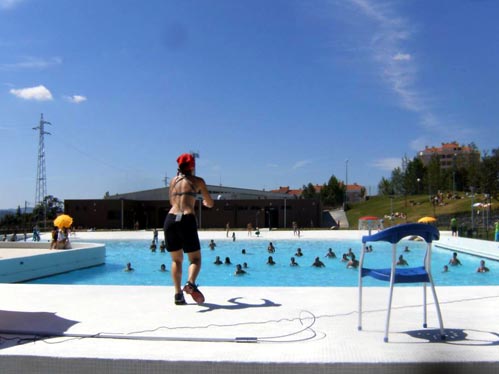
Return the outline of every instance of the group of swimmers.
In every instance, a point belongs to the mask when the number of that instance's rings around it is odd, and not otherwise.
[[[449,269],[448,265],[454,266],[457,266],[462,265],[461,261],[456,257],[458,256],[457,252],[454,252],[448,264],[443,266],[443,272],[447,272],[450,270]],[[483,273],[488,272],[491,270],[486,266],[485,265],[485,260],[480,260],[479,266],[476,270],[477,273]]]
[[[351,248],[350,248],[347,253],[343,254],[342,261],[347,263],[346,268],[358,268],[359,262],[356,257]],[[304,255],[302,249],[299,247],[290,259],[289,266],[293,267],[300,266],[296,260],[296,257],[301,257]],[[246,261],[242,264],[237,264],[234,275],[242,275],[247,273],[244,269],[249,268]],[[214,263],[216,265],[232,265],[230,257],[226,257],[224,261],[221,260],[220,256],[216,256]],[[310,266],[320,268],[327,266],[321,260],[318,255]],[[329,248],[324,257],[332,259],[338,258],[332,248]],[[274,254],[277,250],[271,241],[266,248],[269,254]],[[266,264],[271,266],[276,265],[276,263],[272,255],[267,258]],[[215,250],[216,244],[213,239],[208,245],[211,250]],[[242,249],[241,253],[246,256],[246,249]],[[370,251],[372,251],[372,247],[370,247]]]
[[[128,262],[123,270],[125,272],[133,272],[135,270],[132,266],[130,262]],[[159,271],[162,272],[167,272],[166,265],[161,263]]]
[[[342,255],[341,261],[346,263],[346,268],[358,268],[359,262],[351,248],[349,248],[347,252]],[[303,257],[303,252],[301,248],[297,248],[296,252],[293,257],[290,258],[289,266],[294,267],[299,266],[299,265],[295,257]],[[248,266],[246,262],[242,264],[237,264],[236,266],[235,275],[247,274],[245,270]],[[232,265],[230,257],[226,257],[224,261],[220,260],[220,256],[216,256],[214,263],[216,265]],[[457,258],[457,254],[455,251],[449,262],[449,265],[454,266],[461,265],[461,261]],[[311,266],[320,268],[325,267],[325,263],[321,261],[320,257],[316,257]],[[401,253],[396,264],[398,266],[409,266],[408,262]],[[485,266],[485,261],[481,260],[476,272],[488,272],[489,268]],[[277,250],[271,241],[267,247],[267,252],[270,254],[274,254]],[[336,254],[330,247],[324,257],[331,258],[337,258]],[[270,255],[267,259],[266,265],[275,265],[276,263],[272,255]],[[210,249],[215,250],[216,244],[212,239],[209,244]],[[365,252],[373,252],[373,248],[371,245],[366,247]],[[449,267],[445,264],[443,272],[449,272]],[[407,253],[411,251],[408,246],[406,246],[403,252]],[[242,249],[242,254],[246,255],[246,249]]]

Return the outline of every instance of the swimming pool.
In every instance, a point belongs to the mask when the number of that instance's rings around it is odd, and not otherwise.
[[[203,260],[202,269],[197,282],[202,286],[278,286],[295,287],[318,286],[358,286],[358,271],[354,269],[347,269],[345,263],[340,260],[350,247],[360,260],[361,243],[356,240],[279,240],[273,241],[276,251],[272,255],[267,252],[268,241],[256,240],[239,240],[235,242],[228,240],[219,240],[214,251],[209,248],[209,240],[201,240]],[[170,270],[170,257],[168,253],[162,253],[158,250],[154,253],[149,250],[150,241],[142,240],[105,240],[107,252],[105,265],[71,272],[28,282],[36,284],[122,285],[156,285],[161,286],[172,285]],[[457,255],[463,266],[449,266],[449,272],[443,273],[442,268],[447,265],[452,255],[451,251],[433,247],[432,262],[432,272],[436,286],[499,285],[499,279],[496,275],[499,270],[499,262],[486,259],[486,264],[490,269],[490,273],[476,273],[480,258],[464,254]],[[391,245],[387,243],[375,242],[371,253],[366,253],[364,267],[379,268],[389,267],[391,255]],[[425,243],[413,241],[401,241],[398,247],[399,251],[411,266],[421,266],[423,262]],[[304,256],[295,258],[300,266],[294,267],[289,266],[290,260],[299,246],[302,250]],[[366,276],[364,286],[387,286],[388,282],[381,282]],[[241,264],[248,263],[247,274],[234,276],[236,264]],[[214,265],[216,255],[223,261],[227,257],[231,258],[232,265]],[[317,256],[326,266],[318,269],[311,266]],[[329,247],[338,255],[336,259],[324,257]],[[126,262],[131,262],[134,272],[123,272]],[[277,263],[272,266],[266,264],[269,254]],[[160,272],[160,264],[165,264],[168,272]],[[184,267],[184,281],[186,277],[187,258]],[[403,252],[405,246],[409,246],[410,252]],[[243,248],[247,254],[241,253]]]

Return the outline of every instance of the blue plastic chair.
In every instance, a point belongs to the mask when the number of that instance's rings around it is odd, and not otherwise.
[[[431,273],[431,254],[432,240],[439,240],[439,232],[437,228],[431,225],[414,223],[416,224],[405,224],[391,227],[372,235],[362,236],[363,248],[359,263],[359,294],[358,317],[358,330],[362,330],[362,280],[364,276],[370,276],[378,280],[390,282],[390,288],[386,321],[384,341],[388,342],[389,325],[393,292],[393,288],[396,283],[423,283],[423,300],[424,308],[423,327],[427,328],[427,309],[426,284],[430,283],[436,307],[437,314],[440,327],[441,339],[445,341],[445,335],[440,308]],[[410,268],[396,268],[397,255],[397,242],[408,236],[417,236],[423,238],[427,245],[423,266]],[[371,269],[363,267],[366,250],[366,243],[380,241],[392,243],[392,249],[391,268],[377,269]]]

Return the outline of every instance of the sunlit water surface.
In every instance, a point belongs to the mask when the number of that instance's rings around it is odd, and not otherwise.
[[[359,260],[361,245],[360,241],[308,240],[297,240],[278,240],[273,242],[277,252],[270,255],[267,251],[268,242],[261,240],[239,240],[235,242],[221,239],[213,251],[208,246],[209,240],[202,241],[202,269],[197,282],[202,286],[279,286],[294,287],[317,286],[358,286],[358,269],[346,269],[346,264],[341,261],[341,255],[351,248]],[[28,282],[38,284],[120,285],[172,285],[170,270],[170,257],[168,253],[161,253],[158,248],[154,254],[149,249],[150,241],[138,240],[109,240],[105,242],[107,253],[105,265],[80,270]],[[453,252],[433,247],[432,272],[436,285],[447,286],[482,285],[499,285],[499,263],[491,260],[485,260],[490,273],[476,273],[480,258],[463,254],[457,255],[463,266],[449,266],[449,272],[442,272],[443,266],[449,262]],[[365,267],[374,268],[385,268],[390,266],[391,252],[391,244],[377,242],[373,244],[373,252],[366,254]],[[399,242],[397,257],[401,253],[411,266],[422,266],[426,243],[410,241]],[[303,250],[303,257],[295,257],[300,266],[292,267],[288,264],[299,246]],[[365,286],[386,286],[388,282],[383,282],[367,277],[363,280]],[[247,262],[246,275],[234,276],[235,266]],[[216,255],[223,260],[229,256],[233,265],[213,265]],[[324,268],[311,267],[315,257],[319,257],[325,264]],[[336,259],[324,257],[329,247],[338,255]],[[123,272],[126,262],[131,262],[134,272]],[[266,264],[269,254],[277,264],[271,266]],[[184,265],[184,281],[186,276],[188,262],[186,258]],[[167,272],[160,272],[160,264],[166,264]],[[410,252],[403,252],[405,245],[409,246]],[[242,249],[246,249],[246,254],[242,254]]]

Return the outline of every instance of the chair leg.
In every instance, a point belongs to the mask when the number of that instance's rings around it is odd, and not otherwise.
[[[427,328],[427,292],[426,283],[423,283],[423,328]]]
[[[430,284],[435,304],[440,328],[441,340],[445,340],[446,338],[441,311],[439,304],[438,298],[436,293],[432,277],[431,278],[431,274],[429,277],[430,281]]]

